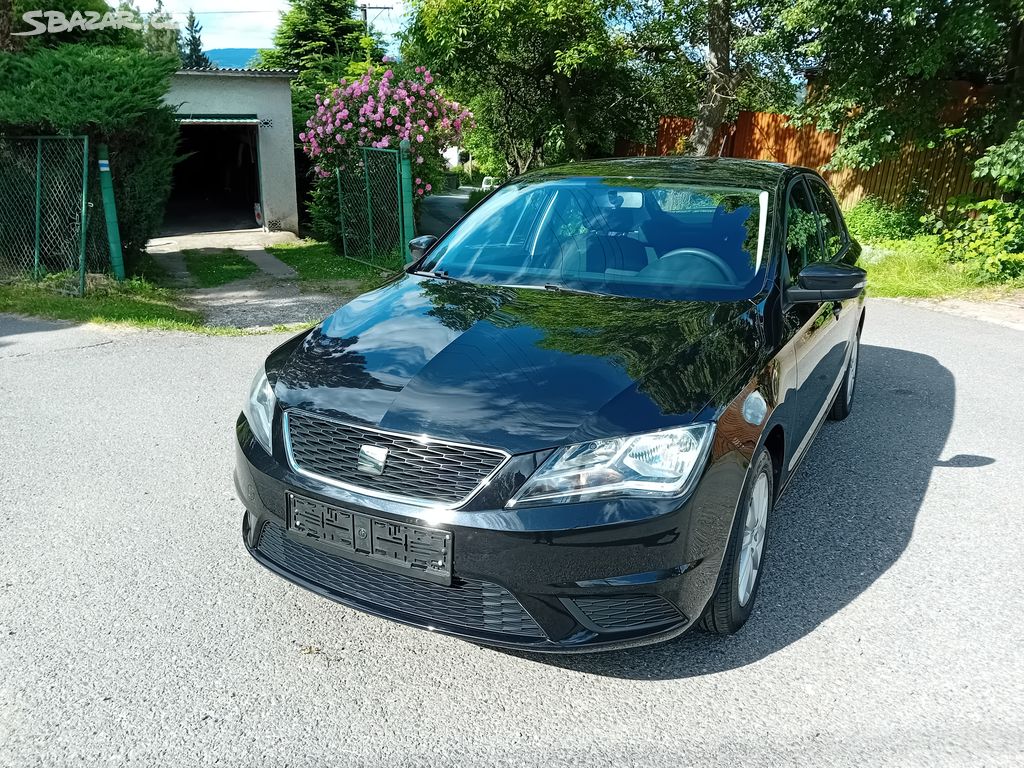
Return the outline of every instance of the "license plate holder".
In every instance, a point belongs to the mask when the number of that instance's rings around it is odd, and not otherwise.
[[[379,567],[445,585],[451,585],[453,535],[448,531],[400,522],[358,512],[287,492],[287,527],[291,533],[313,541],[342,556],[367,562]]]

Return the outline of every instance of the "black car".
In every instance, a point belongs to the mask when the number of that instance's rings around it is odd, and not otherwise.
[[[403,275],[343,306],[321,324],[276,348],[260,369],[237,427],[236,488],[247,509],[243,522],[244,542],[255,559],[285,578],[336,601],[390,619],[493,645],[548,651],[579,651],[621,647],[671,638],[699,622],[712,633],[735,633],[749,617],[764,570],[765,540],[774,505],[826,417],[843,420],[850,412],[856,378],[865,273],[855,265],[859,251],[826,184],[811,170],[751,161],[671,158],[597,161],[534,172],[500,187],[442,237],[413,240],[416,259]]]

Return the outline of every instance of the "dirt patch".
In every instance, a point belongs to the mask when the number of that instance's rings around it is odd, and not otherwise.
[[[207,324],[250,329],[318,322],[333,312],[361,291],[356,281],[341,281],[331,284],[319,284],[317,292],[304,292],[297,281],[285,281],[267,276],[261,276],[213,288],[184,290],[182,295],[192,307],[203,314]]]

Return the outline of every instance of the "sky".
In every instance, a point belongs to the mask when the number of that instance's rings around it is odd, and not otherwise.
[[[273,34],[281,14],[290,4],[285,0],[165,0],[164,7],[184,29],[186,13],[191,8],[195,11],[202,28],[201,36],[204,49],[233,48],[263,48],[271,46]],[[367,5],[392,7],[389,11],[369,10],[369,17],[373,26],[390,38],[400,29],[404,12],[402,0],[368,0]],[[155,4],[155,0],[140,0],[135,4],[145,13],[151,11]],[[358,5],[365,0],[357,0]]]

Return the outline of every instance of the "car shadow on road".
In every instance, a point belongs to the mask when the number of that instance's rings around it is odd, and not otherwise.
[[[941,460],[954,415],[955,383],[952,374],[932,357],[898,349],[863,345],[854,411],[846,421],[825,425],[775,511],[766,556],[766,570],[754,613],[745,627],[734,637],[715,637],[696,630],[665,644],[609,653],[567,656],[515,653],[521,657],[587,673],[633,679],[675,679],[723,671],[753,663],[803,638],[865,591],[897,561],[907,546],[934,466],[969,468],[992,463],[988,457],[963,455]],[[878,615],[879,626],[887,619]]]

